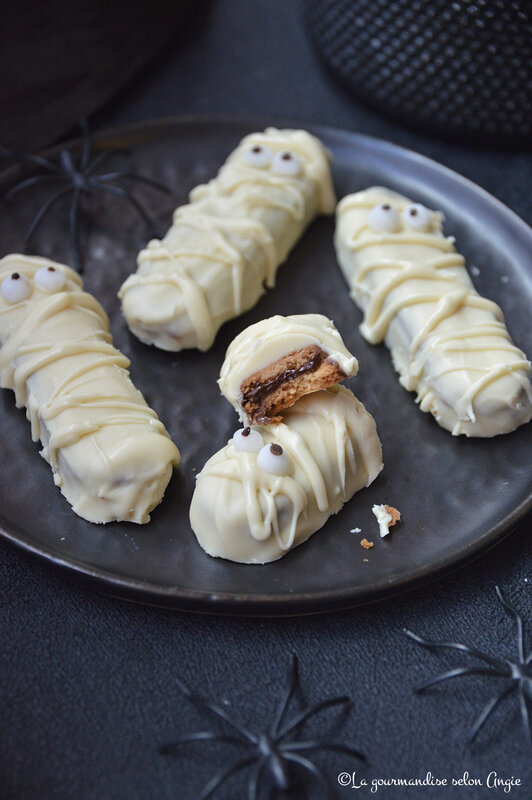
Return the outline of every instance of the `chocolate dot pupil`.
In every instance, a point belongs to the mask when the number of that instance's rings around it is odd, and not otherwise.
[[[249,436],[251,431],[250,427],[246,427],[242,432],[242,436],[244,437],[248,437]]]
[[[13,273],[11,277],[13,280],[17,280],[20,279],[20,274],[16,272],[14,273]]]
[[[409,210],[411,211],[409,212],[411,216],[416,216],[418,213],[417,209],[414,208]]]
[[[282,455],[283,451],[282,447],[276,443],[272,443],[270,447],[270,451],[273,455],[278,456]]]
[[[55,272],[55,268],[53,267],[49,267],[47,268],[49,272]]]
[[[262,147],[260,146],[255,146],[252,148],[252,152],[258,154],[262,152]]]
[[[288,161],[292,159],[292,155],[288,152],[286,152],[282,154],[281,158],[286,161]]]
[[[388,204],[383,204],[382,206],[382,210],[385,211],[389,211],[390,209],[390,205]]]

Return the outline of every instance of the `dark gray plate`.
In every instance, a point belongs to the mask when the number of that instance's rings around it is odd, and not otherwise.
[[[160,415],[181,450],[183,460],[149,526],[118,523],[100,527],[78,519],[53,484],[49,467],[38,455],[22,411],[15,409],[12,392],[2,392],[0,484],[1,488],[0,533],[9,540],[92,581],[107,593],[176,608],[240,614],[289,614],[314,612],[366,602],[424,581],[470,559],[508,533],[531,505],[530,484],[531,425],[492,441],[454,438],[416,408],[413,397],[398,385],[386,348],[368,346],[357,332],[361,315],[351,302],[334,257],[332,219],[317,220],[279,271],[276,289],[267,293],[252,311],[223,327],[211,352],[170,354],[143,345],[130,335],[120,315],[115,292],[135,265],[135,255],[147,236],[135,214],[117,198],[95,197],[89,207],[93,218],[87,230],[85,287],[96,295],[109,312],[116,345],[131,358],[133,380]],[[375,417],[384,448],[385,469],[376,482],[358,495],[311,540],[272,566],[244,566],[210,558],[200,549],[188,523],[188,510],[196,473],[211,454],[224,444],[238,424],[233,410],[218,392],[216,381],[227,345],[242,328],[269,315],[320,312],[333,318],[347,345],[360,358],[360,375],[347,383]],[[469,264],[478,266],[477,289],[502,305],[515,342],[532,353],[532,332],[529,315],[532,299],[532,232],[514,214],[475,185],[435,163],[390,144],[344,131],[308,126],[333,150],[335,183],[339,197],[370,184],[385,184],[447,214],[446,230],[453,233]],[[132,150],[132,168],[175,187],[176,199],[162,199],[148,189],[136,188],[137,195],[157,214],[163,230],[170,224],[172,210],[197,183],[211,177],[243,134],[266,126],[267,120],[194,119],[162,120],[98,136],[94,147],[125,146]],[[32,190],[1,215],[0,234],[3,254],[21,248],[23,231],[45,196]],[[44,256],[69,261],[65,208],[46,219],[33,249]],[[394,533],[381,541],[371,508],[374,503],[388,503],[401,509],[403,520]],[[356,526],[376,545],[368,553],[360,547],[360,535],[349,533]]]

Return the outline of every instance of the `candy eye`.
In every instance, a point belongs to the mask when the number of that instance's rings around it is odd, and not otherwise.
[[[273,154],[269,148],[263,145],[253,145],[244,152],[243,158],[245,163],[250,166],[262,168],[270,164]]]
[[[301,162],[297,155],[288,150],[277,152],[275,155],[272,162],[272,169],[275,174],[284,175],[296,176],[301,170]]]
[[[38,288],[46,291],[53,292],[61,290],[66,282],[66,275],[60,270],[58,270],[54,267],[50,266],[41,268],[34,274],[34,281]]]
[[[13,272],[2,281],[0,291],[5,301],[10,304],[15,304],[24,301],[30,296],[32,289],[30,281],[23,275],[17,272]]]
[[[284,451],[280,444],[272,443],[263,447],[258,454],[257,461],[257,465],[266,472],[276,475],[287,475],[291,470],[291,462],[289,457]]]
[[[235,431],[233,438],[233,442],[236,452],[249,452],[258,453],[262,448],[264,443],[262,435],[257,431],[248,427]]]
[[[417,231],[426,231],[430,224],[430,215],[428,210],[421,204],[410,204],[403,210],[402,215],[404,225],[408,228]]]
[[[393,232],[397,230],[399,223],[399,216],[396,208],[389,203],[383,202],[371,209],[368,218],[368,223],[373,230],[381,232]]]

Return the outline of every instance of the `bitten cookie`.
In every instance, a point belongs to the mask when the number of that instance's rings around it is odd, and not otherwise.
[[[279,315],[263,320],[248,327],[237,336],[229,346],[221,370],[219,384],[222,393],[238,413],[241,421],[246,424],[281,422],[280,412],[290,407],[303,395],[335,385],[344,379],[356,375],[358,368],[358,361],[346,348],[340,335],[333,323],[323,315],[317,314],[283,316]]]
[[[301,398],[284,414],[282,423],[243,429],[236,432],[231,441],[208,461],[198,477],[190,511],[191,526],[200,544],[208,554],[243,563],[260,564],[276,560],[301,543],[322,527],[330,515],[338,512],[354,493],[372,482],[382,469],[382,452],[374,420],[348,389],[339,386],[329,390],[316,392]]]
[[[250,309],[264,292],[264,286],[273,287],[277,270],[315,215],[334,213],[335,199],[329,165],[329,154],[318,139],[303,130],[279,130],[269,127],[265,132],[248,135],[229,157],[216,178],[192,190],[189,204],[178,208],[174,214],[173,225],[162,240],[153,240],[139,254],[137,272],[126,280],[119,292],[124,316],[131,330],[141,341],[171,352],[193,347],[206,351],[212,345],[219,327],[226,321]]]
[[[14,390],[17,407],[26,406],[34,442],[40,438],[43,446],[41,454],[51,465],[55,482],[78,515],[92,522],[102,523],[117,520],[145,523],[149,521],[149,513],[161,500],[174,468],[179,462],[179,453],[156,414],[133,385],[127,371],[129,360],[112,346],[107,316],[95,298],[82,290],[82,283],[77,273],[67,267],[42,258],[11,254],[0,260],[0,385]]]
[[[453,237],[445,237],[442,231],[442,215],[385,188],[375,187],[344,197],[338,206],[335,242],[339,264],[351,290],[351,298],[365,312],[360,332],[372,345],[386,341],[401,383],[409,391],[416,391],[421,410],[431,413],[440,425],[456,435],[490,437],[512,431],[532,418],[532,389],[529,377],[531,365],[522,351],[511,342],[500,306],[476,293],[465,267],[464,258],[455,250]]]

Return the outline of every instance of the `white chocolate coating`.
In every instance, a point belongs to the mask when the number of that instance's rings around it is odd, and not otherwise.
[[[338,512],[354,493],[373,481],[382,469],[382,452],[374,420],[361,403],[344,387],[339,386],[302,397],[286,414],[283,423],[259,427],[266,444],[278,443],[290,459],[291,467],[289,474],[278,476],[259,468],[256,453],[236,452],[232,440],[208,461],[198,477],[190,511],[191,525],[201,546],[210,555],[248,564],[265,563],[278,559],[306,540],[324,524],[330,515]]]
[[[176,351],[187,348],[210,349],[220,326],[226,321],[241,314],[253,306],[264,292],[264,285],[273,288],[277,269],[317,213],[329,214],[334,211],[335,199],[329,167],[329,155],[319,140],[306,132],[270,128],[263,132],[246,136],[220,170],[216,178],[192,190],[189,204],[175,210],[173,225],[162,240],[153,240],[138,254],[138,271],[126,280],[119,292],[126,321],[133,333],[142,341],[165,350]],[[287,151],[294,157],[284,162],[281,155]],[[294,165],[300,168],[292,175]]]
[[[463,256],[456,252],[453,237],[445,237],[442,231],[442,214],[431,210],[428,231],[405,227],[406,209],[413,207],[412,201],[381,186],[344,197],[338,206],[335,242],[339,264],[350,287],[352,300],[365,312],[360,332],[372,345],[386,341],[402,385],[409,391],[416,391],[421,410],[432,413],[440,425],[456,435],[488,437],[512,431],[532,418],[532,389],[529,378],[530,364],[523,352],[511,342],[500,307],[476,292],[465,268]],[[396,232],[374,231],[368,222],[372,211],[380,202],[393,205],[399,213],[400,224]],[[423,213],[414,224],[422,228],[426,222]]]
[[[332,322],[325,315],[315,314],[286,316],[277,315],[260,321],[243,330],[229,345],[221,369],[219,383],[221,392],[237,411],[241,420],[245,422],[245,415],[241,408],[242,396],[240,386],[245,379],[293,351],[316,345],[326,352],[331,360],[336,362],[348,378],[358,373],[358,361],[346,348],[340,334]]]
[[[379,505],[375,504],[372,508],[372,512],[376,518],[379,528],[380,537],[383,538],[389,534],[390,525],[394,520],[387,510],[385,505]]]
[[[17,407],[26,407],[33,440],[41,440],[43,447],[41,454],[51,465],[55,483],[80,517],[98,523],[121,520],[143,523],[149,521],[149,513],[161,500],[174,466],[179,463],[179,453],[156,414],[133,385],[127,371],[129,360],[112,346],[107,316],[95,297],[83,291],[81,278],[71,269],[43,258],[11,254],[0,260],[0,281],[13,272],[21,273],[33,288],[28,298],[16,304],[7,303],[0,296],[0,386],[14,390]],[[54,281],[59,290],[41,289],[33,278],[48,266],[63,275],[64,281]]]

